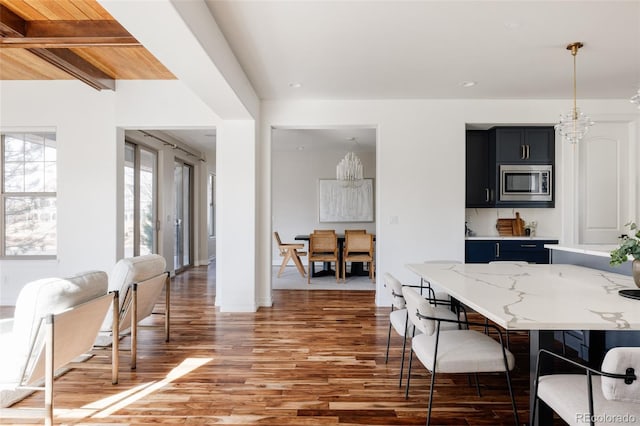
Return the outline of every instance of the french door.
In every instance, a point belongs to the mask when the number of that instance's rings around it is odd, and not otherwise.
[[[175,207],[174,261],[174,269],[178,272],[193,264],[192,256],[193,238],[193,228],[192,223],[193,213],[193,166],[180,161],[175,161],[174,166]]]
[[[125,146],[125,159],[124,224],[124,251],[125,257],[138,256],[157,252],[157,169],[158,165],[157,152],[142,146],[127,142]]]

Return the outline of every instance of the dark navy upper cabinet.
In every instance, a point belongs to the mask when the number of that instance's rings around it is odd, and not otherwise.
[[[496,157],[497,164],[553,164],[555,157],[555,133],[553,127],[497,127],[490,130],[491,138],[495,141]]]
[[[466,132],[466,207],[491,207],[495,205],[496,172],[495,167],[495,150],[493,147],[493,142],[489,140],[489,135],[487,131],[479,130],[470,130]]]
[[[545,208],[554,207],[554,200],[548,201],[532,200],[526,201],[500,200],[498,194],[500,190],[500,165],[520,165],[524,166],[547,165],[553,166],[555,159],[555,132],[553,127],[547,126],[499,126],[486,130],[466,130],[466,191],[465,204],[467,208],[506,206],[511,207],[526,207]],[[555,185],[552,180],[552,194]]]

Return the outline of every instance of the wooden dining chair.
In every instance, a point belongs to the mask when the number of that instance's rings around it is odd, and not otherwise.
[[[304,278],[306,274],[304,267],[299,256],[306,256],[308,252],[301,250],[305,247],[303,243],[282,243],[278,232],[274,232],[273,234],[279,249],[280,255],[283,259],[283,260],[277,275],[279,278],[290,260],[293,260],[300,274]]]
[[[369,278],[374,283],[375,279],[374,243],[372,234],[356,232],[349,232],[345,234],[345,243],[342,264],[342,278],[344,282],[346,279],[346,268],[347,262],[357,262],[368,263],[369,267]]]
[[[336,282],[339,282],[339,254],[337,237],[334,230],[329,231],[325,230],[319,231],[317,230],[309,236],[308,271],[313,271],[312,263],[317,261],[320,262],[335,262],[335,272]],[[307,276],[309,285],[311,282],[311,272]]]
[[[352,233],[365,233],[368,232],[364,229],[345,229],[345,235]]]

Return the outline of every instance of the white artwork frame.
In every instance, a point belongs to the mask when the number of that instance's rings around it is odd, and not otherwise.
[[[360,183],[353,185],[345,185],[344,183],[334,179],[319,179],[318,184],[318,190],[319,222],[374,222],[374,203],[373,178],[365,178]]]

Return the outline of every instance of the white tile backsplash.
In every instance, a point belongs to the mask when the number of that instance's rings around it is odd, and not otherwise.
[[[484,237],[494,237],[499,235],[496,226],[497,218],[515,218],[515,213],[519,212],[521,217],[527,224],[533,221],[537,221],[536,236],[548,237],[556,239],[560,237],[561,231],[560,219],[558,210],[554,208],[467,208],[465,211],[465,219],[469,228],[474,232],[475,236]]]

